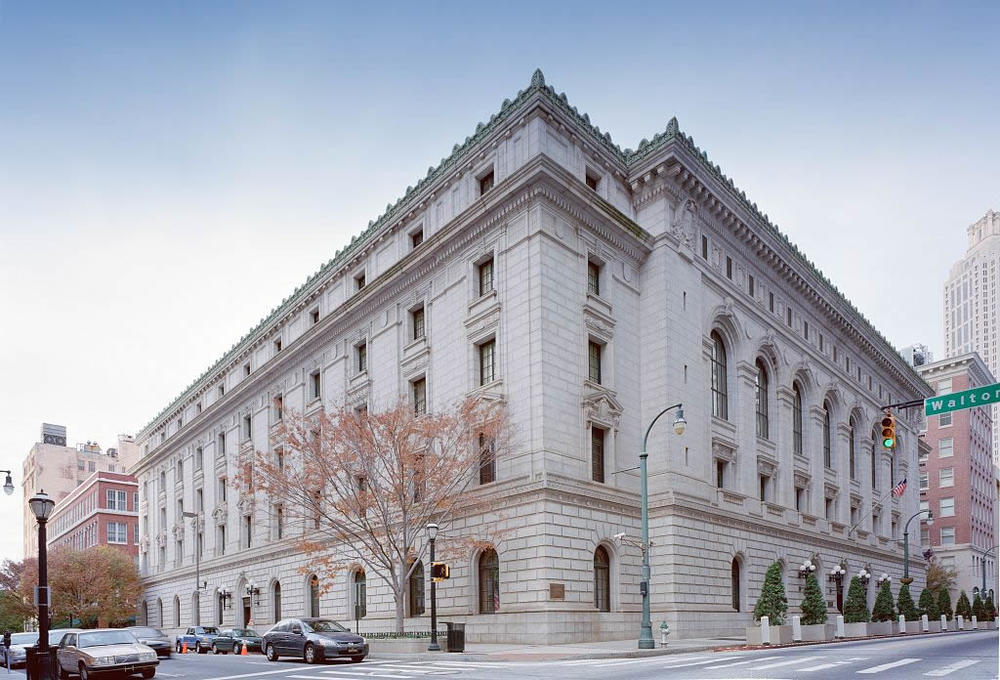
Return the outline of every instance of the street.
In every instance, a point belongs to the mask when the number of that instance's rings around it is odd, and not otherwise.
[[[446,676],[467,680],[575,678],[600,680],[672,678],[698,680],[735,680],[741,678],[768,680],[807,678],[824,680],[840,678],[869,677],[881,680],[946,677],[969,680],[998,678],[998,636],[995,630],[802,646],[768,650],[696,653],[638,658],[579,659],[552,661],[468,661],[442,653],[439,658],[412,660],[376,656],[358,665],[336,661],[314,666],[288,659],[273,664],[260,655],[247,656],[177,655],[161,662],[156,677],[171,680],[348,680],[352,678],[377,678],[402,680]],[[23,670],[11,674],[23,677]]]

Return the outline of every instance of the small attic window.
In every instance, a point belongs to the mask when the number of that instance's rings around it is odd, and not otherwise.
[[[251,374],[251,364],[252,363],[248,362],[244,364],[243,369],[244,373],[244,377],[249,377]]]
[[[596,192],[598,189],[601,177],[596,171],[588,167],[586,170],[585,179],[587,186]]]
[[[319,322],[320,318],[320,312],[318,307],[310,311],[310,325],[315,325]]]
[[[273,345],[275,353],[281,352],[282,348],[282,341],[280,337],[273,341]]]
[[[478,177],[479,190],[480,196],[484,195],[493,188],[495,181],[494,182],[495,175],[492,167],[482,175]]]
[[[410,232],[411,250],[416,248],[423,243],[424,239],[424,235],[423,226],[421,225],[416,229]]]
[[[366,276],[364,271],[354,276],[354,278],[356,291],[360,291],[365,287],[366,283]]]

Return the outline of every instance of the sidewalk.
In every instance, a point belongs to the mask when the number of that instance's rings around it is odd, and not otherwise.
[[[651,650],[638,650],[636,639],[554,645],[533,645],[467,643],[463,653],[431,652],[408,653],[388,652],[383,653],[373,652],[370,658],[376,659],[381,657],[404,658],[415,660],[516,661],[548,661],[578,659],[624,658],[686,653],[709,650],[721,647],[732,647],[742,643],[735,638],[700,638],[672,640],[664,647],[658,646]]]

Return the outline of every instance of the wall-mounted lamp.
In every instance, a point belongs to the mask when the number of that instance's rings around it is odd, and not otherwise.
[[[220,588],[218,592],[220,600],[226,609],[231,609],[232,593],[228,588],[222,587],[224,588]]]
[[[816,565],[807,559],[799,566],[798,571],[798,577],[803,579],[807,577],[810,573],[814,573],[816,570]]]

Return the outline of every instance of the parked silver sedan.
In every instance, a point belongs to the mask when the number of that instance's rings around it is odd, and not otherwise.
[[[25,633],[14,633],[11,637],[11,644],[10,648],[3,648],[3,660],[4,666],[14,667],[25,664],[26,660],[26,647],[35,645],[38,642],[39,632],[27,632]]]
[[[148,646],[139,643],[129,631],[118,629],[99,629],[65,634],[57,649],[57,657],[60,679],[67,680],[72,675],[78,675],[81,680],[91,680],[91,678],[114,674],[139,674],[146,679],[154,677],[158,663],[156,652]]]

